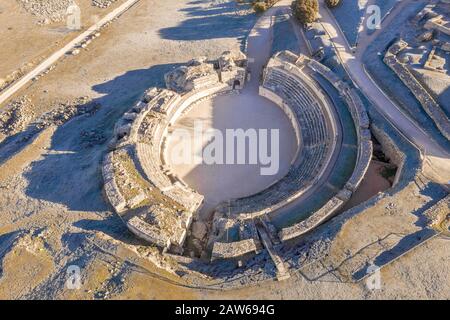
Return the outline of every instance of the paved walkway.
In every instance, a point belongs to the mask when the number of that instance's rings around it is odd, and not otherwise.
[[[325,5],[322,0],[320,11],[322,24],[329,35],[337,50],[339,56],[347,71],[355,83],[381,113],[390,122],[421,150],[426,158],[429,165],[424,167],[428,177],[441,183],[448,183],[450,180],[450,153],[438,144],[421,128],[411,119],[405,114],[403,110],[392,101],[378,86],[366,71],[360,58],[362,53],[355,56],[337,22]],[[435,171],[441,172],[439,178],[427,169],[436,165]],[[361,42],[365,43],[363,38],[366,33],[362,31],[361,36]],[[388,23],[392,18],[388,19],[384,21]]]
[[[272,17],[278,13],[283,14],[287,9],[290,2],[289,0],[282,0],[274,5],[274,6],[265,12],[257,21],[250,33],[247,42],[247,55],[249,59],[249,68],[252,76],[250,81],[246,85],[244,91],[250,91],[258,93],[260,82],[260,77],[264,67],[271,55],[272,41],[273,43]]]
[[[357,59],[362,59],[362,55],[370,44],[382,33],[384,32],[383,28],[378,29],[370,34],[367,33],[366,23],[367,15],[363,24],[363,28],[358,39],[358,44],[356,52]],[[400,0],[393,8],[389,14],[385,16],[380,26],[386,26],[390,24],[396,17],[406,6],[410,4],[408,0]],[[370,0],[368,5],[375,4],[375,0]]]

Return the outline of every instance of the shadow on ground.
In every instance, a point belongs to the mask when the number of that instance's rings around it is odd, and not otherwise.
[[[257,15],[251,11],[244,13],[240,10],[247,5],[240,5],[235,1],[211,1],[206,0],[202,1],[192,1],[188,3],[189,7],[180,10],[188,17],[175,27],[164,28],[159,30],[159,34],[163,39],[186,41],[211,39],[226,38],[236,38],[242,40],[249,33],[257,18]],[[226,24],[226,28],[222,27]]]
[[[19,231],[15,231],[3,234],[0,235],[0,278],[2,277],[3,273],[3,260],[6,255],[11,249],[14,242],[18,239],[22,232],[23,231],[17,230]]]
[[[25,194],[30,197],[64,205],[70,210],[91,212],[108,210],[108,206],[103,199],[102,192],[101,162],[107,150],[107,143],[111,136],[115,124],[122,115],[142,94],[149,86],[163,86],[163,74],[177,66],[176,64],[163,64],[144,69],[130,71],[110,81],[93,86],[93,90],[104,95],[90,102],[100,104],[101,108],[93,115],[83,115],[75,118],[58,128],[53,136],[49,150],[41,159],[32,163],[29,169],[24,175],[28,182]]]
[[[83,219],[78,221],[73,224],[74,226],[87,231],[96,231],[101,232],[109,236],[114,239],[118,240],[124,243],[132,245],[146,245],[131,233],[123,222],[118,215],[114,214],[102,220]]]

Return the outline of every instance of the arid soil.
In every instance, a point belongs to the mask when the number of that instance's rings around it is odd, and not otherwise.
[[[180,149],[180,139],[169,135],[166,157],[175,173],[204,196],[206,206],[210,208],[216,206],[222,201],[251,195],[263,190],[286,175],[294,158],[296,148],[295,133],[289,120],[280,108],[265,98],[246,93],[236,95],[229,95],[221,96],[203,102],[199,105],[195,106],[175,124],[172,130],[187,130],[190,134],[191,140],[184,144],[184,149],[191,148],[190,157],[181,163],[173,163],[181,160],[176,160],[174,155],[175,151]],[[273,150],[273,154],[281,154],[278,159],[273,158],[271,162],[275,170],[273,175],[261,175],[261,168],[269,165],[262,165],[258,156],[258,164],[248,164],[249,156],[247,152],[247,159],[245,164],[195,164],[194,159],[195,154],[201,154],[204,147],[210,143],[210,139],[198,137],[194,137],[194,124],[200,120],[206,137],[207,129],[217,129],[223,134],[223,160],[229,151],[237,155],[236,146],[232,152],[226,149],[226,130],[234,130],[238,129],[249,130],[256,129],[258,134],[261,129],[268,130],[268,140],[258,139],[257,143],[269,143],[273,130],[278,130],[279,138],[277,142],[279,153]],[[194,146],[201,146],[197,151]],[[267,145],[269,153],[271,146]]]
[[[390,188],[392,184],[389,180],[383,177],[383,171],[386,167],[386,164],[376,161],[372,161],[366,174],[361,184],[358,189],[353,195],[349,202],[340,210],[344,211],[353,207],[358,204],[363,202],[367,200],[378,193]]]
[[[450,284],[448,269],[450,247],[447,238],[437,237],[382,269],[382,289],[374,292],[368,290],[363,283],[339,283],[335,281],[308,281],[298,275],[283,283],[269,282],[250,288],[221,292],[178,285],[182,280],[178,275],[157,268],[169,262],[152,258],[151,249],[134,238],[103,199],[100,166],[115,122],[149,86],[162,86],[164,73],[196,56],[215,57],[223,51],[239,47],[255,21],[255,15],[231,2],[212,5],[207,1],[174,0],[162,1],[150,0],[140,2],[102,31],[102,35],[76,56],[67,56],[48,74],[27,86],[0,109],[13,115],[13,124],[19,111],[10,113],[16,102],[26,97],[29,101],[13,132],[2,131],[1,123],[9,121],[8,115],[0,120],[0,299],[122,299],[126,298],[169,299],[227,298],[254,299],[278,298],[289,299],[352,298],[449,298]],[[71,37],[52,24],[36,27],[36,18],[22,11],[9,13],[9,9],[17,9],[16,1],[8,0],[0,3],[0,31],[6,30],[7,37],[0,38],[0,77],[4,77],[23,65],[52,52]],[[342,248],[348,243],[353,251],[363,245],[362,235],[374,229],[380,238],[392,231],[413,232],[418,217],[409,213],[421,207],[422,203],[411,203],[428,197],[413,185],[403,192],[404,203],[397,203],[403,210],[393,210],[388,198],[379,206],[368,211],[357,220],[347,224],[337,237],[336,252],[330,259],[342,259]],[[73,290],[66,288],[68,266],[79,266],[82,279],[81,288]],[[91,7],[91,0],[79,1],[88,13],[84,17],[102,13],[104,9]],[[396,218],[405,219],[407,226],[401,225]],[[70,112],[60,114],[65,105]],[[109,9],[119,4],[117,0]],[[80,110],[73,107],[80,104]]]
[[[70,2],[65,0],[60,9],[55,11],[60,19],[51,20],[51,15],[46,16],[33,14],[32,3],[23,6],[21,0],[4,0],[0,5],[0,31],[2,35],[0,38],[0,45],[2,49],[0,63],[0,87],[2,87],[2,81],[9,81],[21,76],[35,66],[51,53],[55,51],[76,36],[79,31],[73,31],[67,28],[66,19],[63,8]],[[81,10],[81,24],[82,30],[88,28],[108,12],[121,3],[123,1],[118,1],[107,9],[101,9],[92,5],[92,0],[77,0],[76,2]]]

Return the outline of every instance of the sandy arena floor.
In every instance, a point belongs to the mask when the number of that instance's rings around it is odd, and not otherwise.
[[[275,175],[260,175],[261,167],[267,167],[259,163],[255,165],[249,164],[217,164],[213,165],[189,163],[183,164],[175,164],[170,162],[171,156],[167,158],[174,172],[200,193],[204,195],[207,207],[216,205],[220,202],[257,193],[283,177],[287,172],[294,157],[297,146],[295,139],[295,135],[292,125],[282,110],[267,99],[247,93],[247,94],[221,96],[205,101],[194,107],[177,121],[172,130],[180,128],[189,130],[193,140],[188,142],[187,146],[194,146],[198,144],[194,140],[194,120],[201,120],[204,131],[211,129],[216,129],[222,132],[225,141],[225,130],[230,129],[256,129],[279,130],[279,148],[280,152],[279,167]],[[168,140],[168,146],[167,155],[171,155],[175,147],[180,143],[172,134]],[[209,142],[205,142],[200,150],[192,149],[192,160],[195,153],[202,152],[203,147]],[[238,146],[235,143],[234,154]],[[224,157],[226,157],[227,150],[225,148]]]

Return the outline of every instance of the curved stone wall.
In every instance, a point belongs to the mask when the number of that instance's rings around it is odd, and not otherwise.
[[[300,70],[292,71],[298,67],[289,65],[275,57],[269,61],[265,71],[263,83],[260,88],[260,94],[275,102],[287,115],[291,121],[296,132],[297,139],[301,139],[302,150],[294,160],[290,170],[286,176],[263,191],[252,196],[233,200],[218,207],[217,211],[232,217],[244,220],[252,219],[279,209],[294,201],[303,194],[320,179],[326,168],[336,145],[334,138],[337,134],[336,129],[336,120],[333,114],[329,109],[328,103],[323,96],[318,95],[318,89],[310,82],[305,81],[306,75],[302,74]]]
[[[289,52],[280,52],[268,64],[264,76],[262,88],[259,92],[279,105],[283,110],[287,109],[294,110],[291,98],[287,92],[295,87],[287,87],[289,76],[296,76],[313,89],[317,97],[321,89],[310,85],[315,82],[305,74],[301,69],[308,69],[321,75],[335,87],[343,98],[347,105],[356,127],[358,143],[357,160],[352,174],[343,188],[332,197],[319,209],[303,221],[281,229],[277,232],[271,224],[266,213],[282,208],[305,192],[300,188],[295,188],[291,197],[283,200],[258,212],[253,211],[249,214],[249,206],[244,206],[242,202],[234,201],[235,207],[227,206],[220,208],[219,219],[228,211],[227,216],[232,219],[233,217],[249,221],[255,218],[255,214],[265,220],[264,227],[272,237],[272,241],[277,242],[278,240],[284,241],[296,238],[305,234],[335,215],[338,210],[348,201],[361,182],[369,166],[373,149],[369,128],[370,122],[364,106],[356,90],[350,87],[328,68],[316,61],[303,56],[297,56]],[[283,189],[275,185],[252,197],[246,197],[245,201],[258,203],[259,207],[265,205],[265,199],[270,198],[269,193],[273,192],[278,195],[278,191]],[[216,250],[227,252],[232,249],[237,250],[233,241],[226,243],[221,243],[220,248],[216,245],[213,251],[213,256],[220,256],[222,252]],[[327,133],[335,138],[331,139],[330,143],[335,145],[336,124],[332,121],[333,126],[327,126]],[[269,82],[273,70],[281,73],[278,84]],[[328,157],[323,157],[324,169],[329,165],[330,156],[333,152],[329,152]],[[287,182],[285,186],[298,187],[285,177],[279,183]],[[300,128],[304,128],[304,122],[296,115]],[[330,116],[332,112],[326,111],[330,106],[324,103],[325,112]],[[310,105],[314,105],[314,101],[306,100]],[[303,131],[300,137],[304,138],[305,134]],[[321,178],[318,173],[315,180]],[[288,118],[293,118],[287,111]],[[233,256],[239,256],[235,251]],[[301,84],[297,82],[297,88]],[[313,127],[318,128],[317,123]],[[242,252],[243,256],[248,252]],[[303,95],[308,96],[304,91]],[[312,120],[308,116],[308,121]],[[242,241],[241,237],[238,241]]]
[[[103,165],[103,173],[105,184],[105,194],[115,211],[123,217],[130,231],[140,238],[161,247],[177,252],[181,252],[185,237],[194,213],[202,206],[203,197],[185,184],[181,179],[171,173],[163,158],[163,144],[169,128],[185,111],[203,99],[209,99],[218,94],[223,94],[231,91],[230,86],[219,83],[200,91],[193,91],[181,96],[171,90],[150,88],[141,100],[123,116],[116,126],[114,137],[110,143],[111,152],[105,157]],[[158,195],[157,200],[142,204],[151,196],[145,193],[140,193],[138,197],[123,193],[117,185],[116,178],[127,174],[136,175],[147,184],[140,187],[157,190]],[[116,153],[126,149],[132,163],[121,164],[116,157]],[[113,169],[120,166],[120,170]],[[167,223],[160,222],[167,219]]]
[[[271,101],[276,105],[281,108],[286,115],[290,121],[295,133],[296,139],[297,148],[295,153],[291,165],[297,159],[301,148],[302,140],[299,122],[296,115],[288,105],[283,102],[283,99],[274,92],[260,85],[259,90],[259,95],[260,95]]]
[[[356,165],[352,175],[346,184],[344,189],[331,199],[320,209],[312,215],[303,221],[290,227],[284,228],[279,232],[279,236],[282,241],[289,240],[305,234],[333,216],[350,198],[353,192],[357,189],[368,169],[372,157],[373,147],[371,140],[371,135],[368,129],[370,124],[369,119],[364,106],[356,90],[352,88],[341,80],[330,69],[316,61],[308,58],[304,56],[300,56],[296,61],[296,65],[306,65],[329,81],[339,92],[346,102],[353,119],[357,126],[358,148],[358,153]]]
[[[261,248],[260,234],[265,234],[265,243],[270,240],[275,243],[300,236],[331,217],[351,196],[362,180],[370,162],[372,150],[369,121],[362,102],[357,93],[326,67],[313,60],[287,52],[281,52],[274,56],[267,65],[259,93],[272,101],[284,111],[290,120],[294,129],[299,148],[287,175],[263,191],[252,196],[233,200],[216,208],[208,245],[212,259],[236,259],[257,251]],[[245,61],[241,61],[236,71],[229,70],[231,56],[228,52],[219,65],[217,78],[210,74],[215,68],[199,66],[200,60],[193,60],[188,67],[173,71],[167,79],[178,92],[166,89],[152,88],[146,91],[142,99],[118,120],[110,146],[111,151],[104,157],[103,170],[105,195],[116,211],[135,235],[157,246],[176,253],[182,253],[184,242],[194,214],[202,205],[203,197],[172,173],[165,160],[165,141],[170,127],[185,112],[205,99],[210,99],[217,95],[233,93],[233,74],[241,80],[245,79]],[[300,199],[304,195],[328,176],[340,147],[338,139],[340,127],[334,107],[320,86],[309,76],[309,72],[317,72],[334,85],[347,104],[357,129],[358,145],[357,161],[353,173],[343,188],[324,203],[322,207],[300,223],[278,230],[272,225],[268,215]],[[184,83],[189,84],[189,90],[180,86]],[[209,70],[207,75],[200,73],[202,69]],[[226,65],[226,72],[220,69]]]
[[[243,55],[225,52],[219,61],[220,69],[216,70],[214,62],[207,62],[204,58],[191,61],[188,66],[176,69],[166,76],[167,87],[174,90],[155,88],[147,89],[140,101],[126,113],[122,117],[115,126],[114,136],[109,145],[111,150],[104,158],[103,171],[105,195],[114,209],[124,221],[131,232],[145,241],[175,253],[182,253],[184,241],[194,213],[200,208],[203,202],[203,197],[188,186],[178,177],[172,174],[164,159],[164,146],[169,127],[188,109],[204,99],[209,99],[219,94],[233,92],[233,75],[243,83],[246,76],[245,71],[246,61]],[[240,59],[233,62],[233,58]]]

